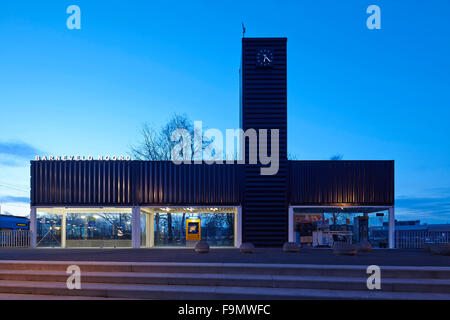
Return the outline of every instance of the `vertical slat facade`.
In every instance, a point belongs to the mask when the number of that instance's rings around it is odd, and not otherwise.
[[[222,164],[176,165],[169,161],[31,161],[31,206],[56,206],[60,205],[73,206],[116,206],[153,205],[239,205],[242,200],[241,192],[242,178],[242,166]]]
[[[261,175],[259,164],[255,165],[249,164],[248,153],[249,147],[246,141],[246,163],[244,171],[244,183],[242,212],[243,218],[243,242],[253,242],[256,246],[281,246],[287,239],[287,199],[288,177],[287,154],[287,47],[285,38],[243,38],[242,43],[241,84],[241,107],[241,126],[243,130],[253,129],[257,130],[262,129],[279,129],[279,170],[277,174],[270,176]],[[258,67],[256,61],[259,49],[268,49],[273,51],[274,65],[270,68],[264,68]]]
[[[31,161],[31,205],[69,205],[73,206],[78,205],[82,206],[95,205],[124,206],[128,206],[133,204],[132,197],[131,161]]]
[[[211,165],[203,164],[193,164],[189,165],[185,164],[176,165],[168,161],[135,161],[132,166],[136,174],[137,200],[137,205],[239,205],[241,201],[240,179],[242,179],[241,166],[222,164],[224,165],[216,164]]]
[[[289,203],[293,205],[347,205],[374,206],[394,206],[394,161],[289,161],[290,190]]]

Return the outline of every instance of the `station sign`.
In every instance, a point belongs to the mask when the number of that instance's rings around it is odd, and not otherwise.
[[[95,158],[92,156],[36,156],[34,161],[91,161],[95,160],[106,161],[129,161],[131,160],[131,156],[99,156]]]

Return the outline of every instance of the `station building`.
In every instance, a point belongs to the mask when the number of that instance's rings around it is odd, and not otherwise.
[[[207,241],[213,247],[238,247],[243,242],[250,242],[259,247],[277,247],[288,241],[295,241],[306,246],[329,246],[335,241],[372,241],[369,226],[389,224],[387,239],[376,239],[376,243],[394,248],[394,161],[293,161],[287,159],[287,38],[243,38],[240,74],[240,126],[243,130],[252,129],[279,130],[279,169],[276,175],[261,175],[262,164],[205,164],[175,164],[169,161],[95,160],[88,158],[84,160],[31,160],[31,197],[30,228],[32,232],[32,245],[36,247],[94,247],[98,248],[119,247],[145,248],[158,247],[189,247],[199,240]],[[249,157],[247,144],[245,140],[245,159]]]

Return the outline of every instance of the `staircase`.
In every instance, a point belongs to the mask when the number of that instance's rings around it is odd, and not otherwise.
[[[204,299],[388,299],[450,299],[450,267],[405,267],[381,266],[381,290],[368,290],[366,284],[367,277],[366,266],[346,265],[266,264],[213,263],[101,262],[11,261],[0,261],[0,299],[184,299],[189,300]],[[68,265],[78,265],[81,270],[81,290],[68,290],[65,282],[69,276],[66,272]]]

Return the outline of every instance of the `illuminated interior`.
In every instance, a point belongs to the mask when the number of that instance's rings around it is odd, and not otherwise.
[[[370,242],[374,248],[386,248],[389,246],[388,227],[388,207],[329,206],[331,207],[298,207],[293,209],[293,240],[302,246],[321,247],[332,247],[335,242],[340,241],[351,243]]]
[[[212,247],[237,247],[237,207],[194,207],[184,206],[182,207],[140,207],[136,221],[133,221],[133,209],[129,207],[61,207],[37,208],[36,213],[37,247],[84,248],[133,248],[133,228],[141,229],[136,235],[139,246],[143,248],[162,247],[193,247],[197,241],[207,241]],[[191,231],[186,230],[190,223]]]
[[[141,228],[144,223],[146,226],[141,238],[141,247],[193,247],[197,241],[207,241],[210,246],[217,247],[233,247],[237,246],[237,222],[236,207],[196,207],[184,206],[182,207],[141,207]],[[142,221],[142,216],[145,216],[145,222]],[[191,229],[187,229],[190,223]]]
[[[131,208],[38,208],[37,213],[37,247],[90,248],[131,248],[132,244],[131,239],[132,237]]]

